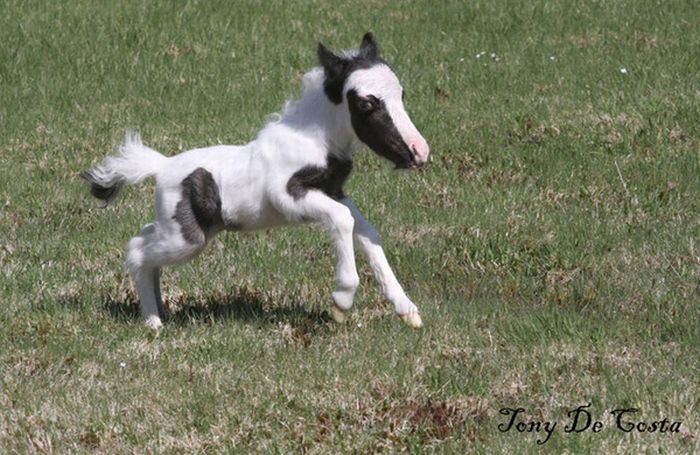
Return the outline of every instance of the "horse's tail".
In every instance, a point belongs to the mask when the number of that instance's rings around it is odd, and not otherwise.
[[[127,131],[123,143],[119,146],[117,155],[108,157],[99,164],[89,170],[81,172],[81,176],[91,184],[91,194],[107,204],[116,197],[124,185],[138,183],[150,176],[157,174],[167,162],[168,158],[143,144],[138,132]]]

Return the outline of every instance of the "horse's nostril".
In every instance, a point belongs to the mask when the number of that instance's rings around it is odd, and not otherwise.
[[[428,155],[427,148],[420,146],[422,145],[416,142],[412,142],[410,146],[416,160],[421,162],[421,163],[426,161]]]

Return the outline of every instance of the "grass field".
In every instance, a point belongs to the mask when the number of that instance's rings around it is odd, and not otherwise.
[[[539,452],[692,452],[700,449],[700,245],[700,6],[694,1],[355,1],[57,2],[0,0],[0,429],[0,452],[304,452]],[[432,164],[419,172],[399,172],[364,148],[359,150],[347,191],[382,234],[387,255],[405,289],[420,308],[426,326],[417,332],[404,326],[381,295],[364,262],[359,262],[361,282],[349,325],[336,326],[329,317],[333,256],[324,232],[309,226],[218,237],[196,261],[164,272],[164,294],[172,315],[158,336],[144,327],[124,265],[124,245],[153,215],[153,182],[129,189],[108,209],[99,209],[77,174],[111,152],[127,128],[139,128],[146,143],[168,155],[206,144],[248,142],[286,98],[299,95],[301,74],[314,65],[317,40],[337,49],[356,46],[365,31],[372,30],[407,91],[406,108],[432,147]],[[525,408],[524,421],[558,421],[556,431],[542,447],[533,433],[501,432],[503,407]],[[626,433],[616,428],[611,409],[631,407],[641,410],[626,421],[681,421],[678,433]],[[590,403],[593,417],[603,422],[602,432],[564,433],[569,410]]]

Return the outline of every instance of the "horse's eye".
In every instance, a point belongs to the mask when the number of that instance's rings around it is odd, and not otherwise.
[[[367,99],[361,99],[358,104],[358,108],[361,112],[365,113],[369,113],[373,111],[374,109],[374,103],[371,101]]]
[[[405,90],[402,90],[402,93],[401,96],[403,102],[405,99]]]

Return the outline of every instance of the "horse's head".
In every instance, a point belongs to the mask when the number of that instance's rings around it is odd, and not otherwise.
[[[354,132],[358,138],[378,154],[393,162],[399,168],[418,168],[427,162],[429,153],[429,147],[426,141],[416,128],[406,112],[403,104],[404,92],[397,77],[385,61],[380,58],[377,45],[372,34],[368,32],[364,35],[360,48],[355,51],[343,53],[334,53],[319,43],[318,50],[318,57],[325,73],[324,90],[330,101],[338,105],[346,105]]]

